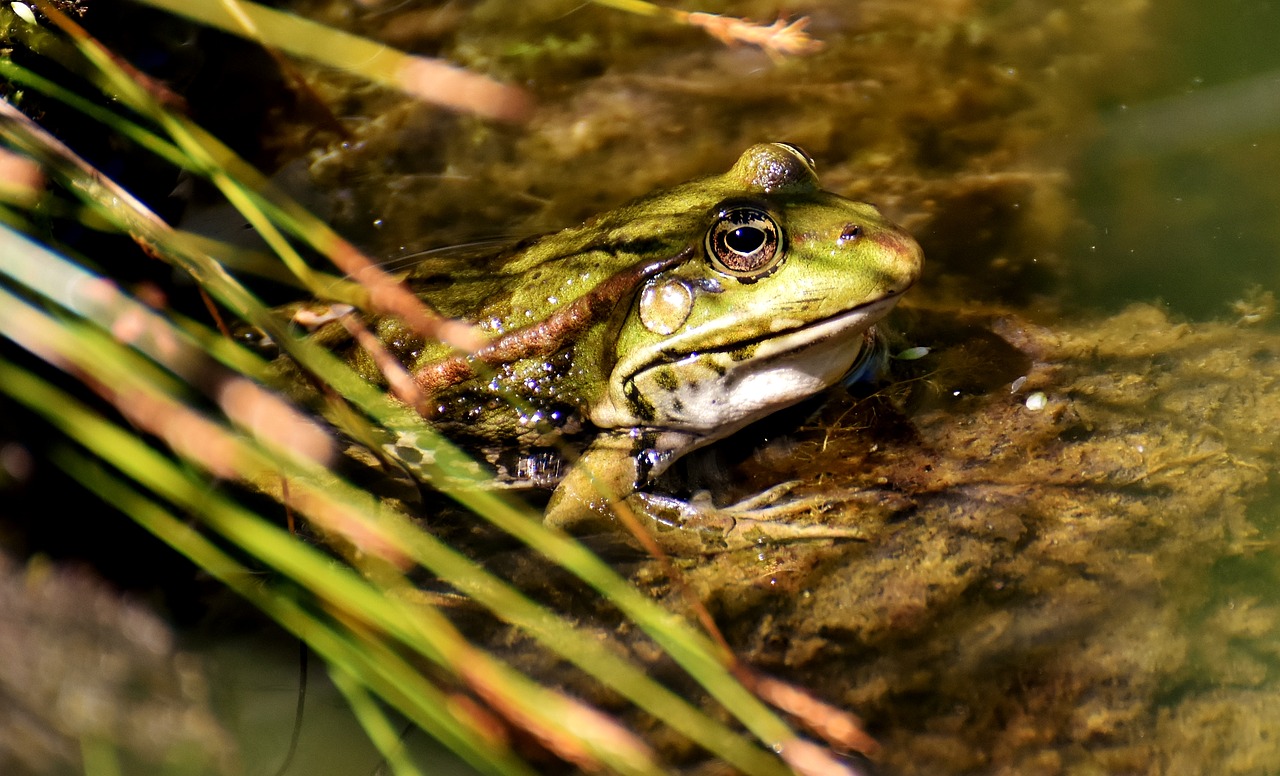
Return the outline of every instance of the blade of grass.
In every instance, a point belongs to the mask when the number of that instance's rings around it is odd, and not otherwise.
[[[200,169],[190,157],[172,143],[120,114],[102,107],[65,87],[41,76],[6,59],[0,59],[0,76],[49,96],[126,137],[142,148],[180,169],[199,173]],[[272,261],[267,261],[265,255],[203,236],[175,230],[184,235],[202,252],[218,256],[221,263],[233,269],[240,269],[281,283],[301,285],[298,278]],[[305,230],[264,196],[257,196],[255,202],[277,222],[282,222],[296,236]],[[311,269],[312,280],[330,295],[341,295],[344,282],[341,278]],[[263,178],[257,181],[260,190],[267,181]],[[249,186],[241,186],[249,195],[254,193]],[[249,167],[241,161],[242,168]]]
[[[91,119],[116,130],[146,150],[182,169],[190,169],[190,159],[173,145],[153,133],[121,115],[94,103],[61,84],[44,77],[5,58],[0,60],[0,77],[38,91],[76,110]]]
[[[407,549],[416,559],[464,592],[470,592],[501,615],[531,631],[536,637],[637,702],[642,707],[666,719],[695,740],[749,772],[769,772],[763,753],[743,745],[740,739],[685,705],[678,697],[647,679],[641,670],[611,655],[606,649],[584,637],[566,623],[535,606],[429,536],[411,528],[405,519],[392,543]],[[264,561],[300,578],[309,589],[325,590],[324,563],[317,567],[290,565],[289,550],[296,542],[276,528],[237,517],[234,526],[225,524],[226,515],[205,515],[209,522],[256,554],[263,555]],[[424,622],[422,609],[402,607],[379,615],[386,607],[386,600],[362,598],[347,609],[364,618],[375,616],[376,624],[407,641],[444,630],[445,622]],[[135,363],[114,364],[108,341],[93,340],[82,348],[93,357],[84,356],[80,368],[97,371],[99,380],[120,387],[140,371]],[[125,456],[135,476],[144,476],[145,470],[134,471],[132,467],[147,459],[160,466],[158,454],[132,437],[123,437],[102,448]],[[13,318],[22,302],[6,297],[0,307],[0,330],[21,330],[20,340],[40,336],[38,320]],[[193,483],[181,487],[175,483],[147,482],[151,488],[164,488],[170,499],[187,493],[189,507],[216,504]],[[77,426],[89,422],[84,418],[65,415],[59,419]],[[65,328],[54,329],[47,334],[54,338],[71,336]],[[253,471],[267,467],[267,462],[240,463]],[[204,434],[204,445],[214,442]],[[437,653],[428,657],[444,659]]]
[[[466,506],[520,539],[585,581],[616,604],[665,649],[701,684],[763,742],[776,752],[795,739],[795,734],[764,705],[739,683],[717,657],[714,644],[679,619],[639,593],[582,545],[561,534],[552,532],[529,520],[525,512],[497,494],[479,489],[468,489],[449,493]],[[332,381],[348,399],[360,393],[373,400],[371,405],[359,402],[389,428],[403,428],[407,424],[421,435],[426,428],[385,403],[385,398],[358,380]],[[438,461],[449,464],[435,467],[447,479],[474,475],[474,462],[436,435],[433,439]],[[306,353],[305,343],[287,342],[308,358],[334,361],[329,354],[320,352]],[[223,283],[225,275],[214,263],[208,276]],[[326,377],[344,373],[349,379],[350,371],[338,365],[335,371],[325,372]]]
[[[470,647],[439,613],[420,606],[410,611],[343,567],[335,566],[316,551],[299,543],[287,534],[206,491],[204,486],[127,432],[97,416],[52,386],[0,361],[0,384],[9,395],[52,420],[67,434],[145,486],[203,517],[207,524],[236,538],[237,542],[326,602],[326,608],[341,607],[345,617],[363,620],[391,634],[404,634],[406,627],[420,638],[406,640],[406,645],[467,679],[491,699],[501,698],[546,730],[574,721],[555,715],[563,709],[563,699]],[[656,775],[662,773],[635,748],[621,753],[612,752],[607,738],[602,748],[584,735],[581,739],[590,749],[583,755],[588,763],[600,760],[619,773]],[[403,662],[374,638],[359,646],[369,654],[367,663],[394,668]],[[388,679],[408,689],[423,683],[416,670],[406,664]],[[316,633],[304,630],[300,634],[324,656],[330,651],[316,641]],[[430,706],[440,724],[448,705]]]
[[[188,0],[134,0],[143,4],[166,11],[233,34],[252,38],[285,52],[345,71],[437,104],[489,118],[517,122],[527,119],[532,109],[532,101],[523,91],[441,61],[410,55],[385,45],[328,27],[292,14],[242,0],[231,3],[195,2]]]
[[[48,0],[33,0],[42,12],[70,37],[80,52],[106,78],[105,91],[159,124],[205,176],[214,183],[307,288],[317,296],[335,299],[356,307],[396,315],[423,337],[440,339],[467,353],[478,349],[486,340],[474,326],[440,317],[361,252],[287,197],[282,197],[268,181],[254,171],[257,187],[243,186],[231,170],[247,173],[251,167],[189,120],[172,111],[117,62],[117,58],[76,23],[53,7]],[[275,226],[268,212],[258,205],[259,191],[270,192],[270,199],[282,207],[286,216],[309,226],[299,234],[359,283],[330,288],[319,288],[311,270]],[[147,210],[136,202],[139,212]]]
[[[308,611],[284,594],[262,586],[253,573],[168,510],[129,487],[84,456],[65,449],[54,453],[53,461],[104,500],[125,513],[263,611],[306,643],[334,668],[358,677],[426,731],[481,771],[498,774],[531,773],[500,741],[468,724],[469,720],[447,712],[451,706],[447,696],[423,680],[419,671],[385,650],[375,651],[370,643],[361,643],[352,632],[341,630]],[[85,428],[86,437],[94,430]]]
[[[338,668],[331,668],[330,673],[333,683],[343,695],[356,718],[375,747],[396,776],[423,776],[421,772],[406,752],[403,741],[383,712],[365,690],[365,686],[357,676]]]
[[[714,647],[705,638],[685,627],[683,623],[632,589],[597,558],[565,537],[543,531],[540,536],[510,503],[489,494],[469,494],[466,503],[486,505],[482,513],[570,570],[607,595],[621,596],[614,600],[665,648],[715,697],[743,721],[748,728],[774,750],[783,750],[796,740],[793,732],[736,681],[714,655]],[[98,57],[97,62],[115,81],[126,80],[109,57]],[[87,45],[84,52],[92,57],[97,49]],[[144,91],[134,90],[145,101],[151,99]],[[167,113],[153,105],[163,122]],[[578,552],[565,552],[569,546],[577,547]]]

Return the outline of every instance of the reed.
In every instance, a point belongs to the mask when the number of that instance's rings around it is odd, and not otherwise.
[[[508,727],[519,728],[555,755],[586,770],[634,774],[661,774],[669,769],[641,738],[609,715],[517,670],[461,634],[438,605],[418,592],[409,577],[424,570],[744,774],[781,774],[834,763],[827,751],[806,743],[738,679],[733,659],[697,626],[665,610],[575,540],[543,527],[537,514],[476,481],[467,456],[429,428],[408,404],[373,388],[328,352],[290,331],[253,292],[254,276],[289,282],[311,296],[399,317],[466,352],[481,343],[471,326],[437,316],[347,241],[271,186],[267,178],[183,114],[163,93],[46,0],[32,0],[41,15],[34,24],[5,3],[0,18],[9,43],[56,56],[70,75],[63,83],[0,59],[11,97],[0,105],[0,310],[0,334],[63,374],[60,381],[0,358],[0,392],[46,421],[61,441],[52,457],[58,466],[295,634],[321,657],[367,733],[397,773],[415,773],[393,733],[392,711],[412,721],[483,773],[533,773],[509,740]],[[544,606],[423,529],[409,515],[331,472],[338,450],[332,426],[354,439],[364,438],[373,426],[412,431],[434,448],[437,475],[450,481],[472,476],[472,487],[450,488],[447,495],[589,585],[641,629],[719,705],[709,712],[648,676],[644,666],[599,642],[584,625]],[[427,64],[369,41],[242,0],[138,0],[251,38],[282,53],[310,57],[414,94],[425,91],[406,75],[441,67],[427,93],[444,104],[501,120],[519,120],[529,106],[519,92],[444,64]],[[54,211],[94,229],[126,234],[146,253],[189,275],[222,310],[263,330],[329,391],[328,424],[263,387],[266,364],[228,338],[220,320],[205,324],[143,303],[96,268],[97,263],[51,241],[38,224]],[[176,229],[20,110],[23,90],[57,101],[139,149],[212,182],[264,239],[271,254],[238,249]],[[274,497],[278,506],[255,511],[213,489],[214,482],[231,482]],[[327,549],[302,542],[283,525],[296,514],[326,538]],[[303,256],[299,243],[325,259],[327,267]],[[252,569],[269,569],[265,584]]]

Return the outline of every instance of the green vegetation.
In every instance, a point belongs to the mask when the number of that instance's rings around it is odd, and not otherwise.
[[[552,752],[587,769],[652,775],[666,770],[644,742],[602,713],[531,678],[466,640],[441,610],[416,593],[408,576],[420,568],[531,635],[549,649],[745,774],[785,773],[797,752],[816,753],[733,676],[731,659],[697,628],[654,603],[577,542],[541,527],[540,516],[477,485],[449,491],[459,502],[580,578],[622,611],[716,700],[720,711],[701,709],[649,677],[640,665],[601,644],[577,624],[535,602],[420,528],[411,517],[330,473],[336,453],[328,431],[257,384],[265,369],[260,359],[206,325],[150,309],[98,271],[94,259],[38,242],[51,215],[131,237],[142,249],[187,274],[223,309],[261,329],[332,391],[328,414],[356,439],[373,423],[431,433],[411,411],[361,381],[349,368],[285,327],[240,277],[251,275],[283,280],[326,300],[402,314],[422,332],[468,347],[470,331],[433,315],[319,220],[280,194],[258,172],[167,102],[164,96],[50,4],[40,2],[35,26],[6,6],[0,12],[8,46],[49,53],[78,78],[52,80],[4,58],[0,71],[10,84],[0,117],[6,164],[31,175],[5,192],[0,239],[0,333],[83,387],[70,391],[14,362],[0,362],[0,392],[47,420],[65,438],[53,458],[71,476],[267,613],[322,657],[368,733],[398,774],[415,772],[398,748],[388,710],[398,711],[485,773],[529,773],[531,769],[492,729],[490,713],[527,732]],[[153,155],[213,183],[268,244],[272,258],[175,229],[22,112],[28,93],[59,102]],[[408,60],[352,56],[352,48],[387,49],[256,5],[207,1],[176,4],[202,22],[235,25],[225,9],[238,8],[250,23],[246,34],[287,52],[361,62],[360,75],[388,84]],[[279,505],[257,511],[210,489],[216,480],[237,482],[274,495]],[[442,438],[434,438],[440,475],[466,477],[468,460]],[[328,551],[307,544],[281,526],[295,512],[327,539]],[[485,710],[468,711],[448,697],[459,686],[483,701]],[[300,246],[328,259],[334,270],[312,266]]]

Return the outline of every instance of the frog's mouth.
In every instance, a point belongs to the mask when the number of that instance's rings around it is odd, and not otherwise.
[[[626,380],[633,380],[649,370],[691,359],[705,359],[719,361],[726,356],[731,362],[724,365],[730,369],[739,364],[762,365],[769,360],[796,354],[809,347],[819,345],[835,337],[846,337],[852,333],[865,330],[885,316],[896,305],[906,288],[823,318],[768,332],[752,337],[706,347],[673,348],[668,345],[641,353],[629,364],[624,360],[614,372]],[[857,357],[859,347],[857,342],[850,342],[850,362]]]
[[[795,403],[838,382],[860,357],[867,339],[859,335],[883,317],[896,303],[904,289],[831,315],[742,339],[732,339],[733,329],[727,328],[719,332],[723,342],[707,342],[703,331],[702,343],[665,341],[619,361],[610,377],[607,398],[592,409],[592,422],[603,428],[649,426],[691,432],[704,441],[718,438],[780,408]]]

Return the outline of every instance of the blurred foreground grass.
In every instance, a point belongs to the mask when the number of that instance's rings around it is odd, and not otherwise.
[[[635,623],[718,704],[704,709],[648,676],[641,665],[591,636],[587,627],[534,601],[423,529],[409,516],[332,473],[339,447],[331,429],[261,386],[266,364],[230,339],[220,314],[205,324],[147,299],[146,287],[115,282],[120,256],[83,255],[58,238],[68,227],[128,237],[135,262],[156,257],[193,280],[211,308],[260,328],[329,389],[326,416],[351,438],[365,438],[373,425],[431,433],[405,404],[362,382],[347,366],[290,330],[253,292],[254,276],[293,285],[318,298],[403,317],[425,335],[441,337],[464,350],[477,342],[469,327],[437,318],[348,242],[280,193],[258,171],[183,114],[180,100],[141,75],[47,2],[0,6],[5,101],[0,102],[0,167],[6,171],[0,193],[0,333],[21,350],[0,350],[0,393],[48,423],[50,460],[85,487],[268,614],[319,654],[366,731],[396,773],[416,773],[395,733],[397,713],[429,733],[483,773],[533,773],[510,734],[516,729],[556,756],[586,770],[657,774],[669,769],[643,740],[607,715],[520,672],[467,639],[409,579],[424,571],[522,631],[741,773],[765,774],[840,768],[830,753],[797,735],[736,678],[734,660],[703,632],[655,604],[577,542],[541,527],[540,516],[474,482],[447,495],[582,580]],[[191,0],[182,11],[286,52],[327,59],[377,83],[394,84],[406,73],[448,83],[451,106],[513,121],[529,110],[523,94],[469,73],[405,57],[375,44],[249,3]],[[270,247],[268,256],[176,229],[31,117],[54,103],[101,128],[134,155],[146,153],[213,184]],[[445,440],[434,436],[437,473],[450,481],[468,477],[468,460]],[[254,509],[219,482],[274,495],[275,505]],[[320,547],[301,541],[283,526],[297,515],[325,539]],[[86,742],[84,764],[111,762],[111,741]],[[227,767],[170,757],[172,772]]]

